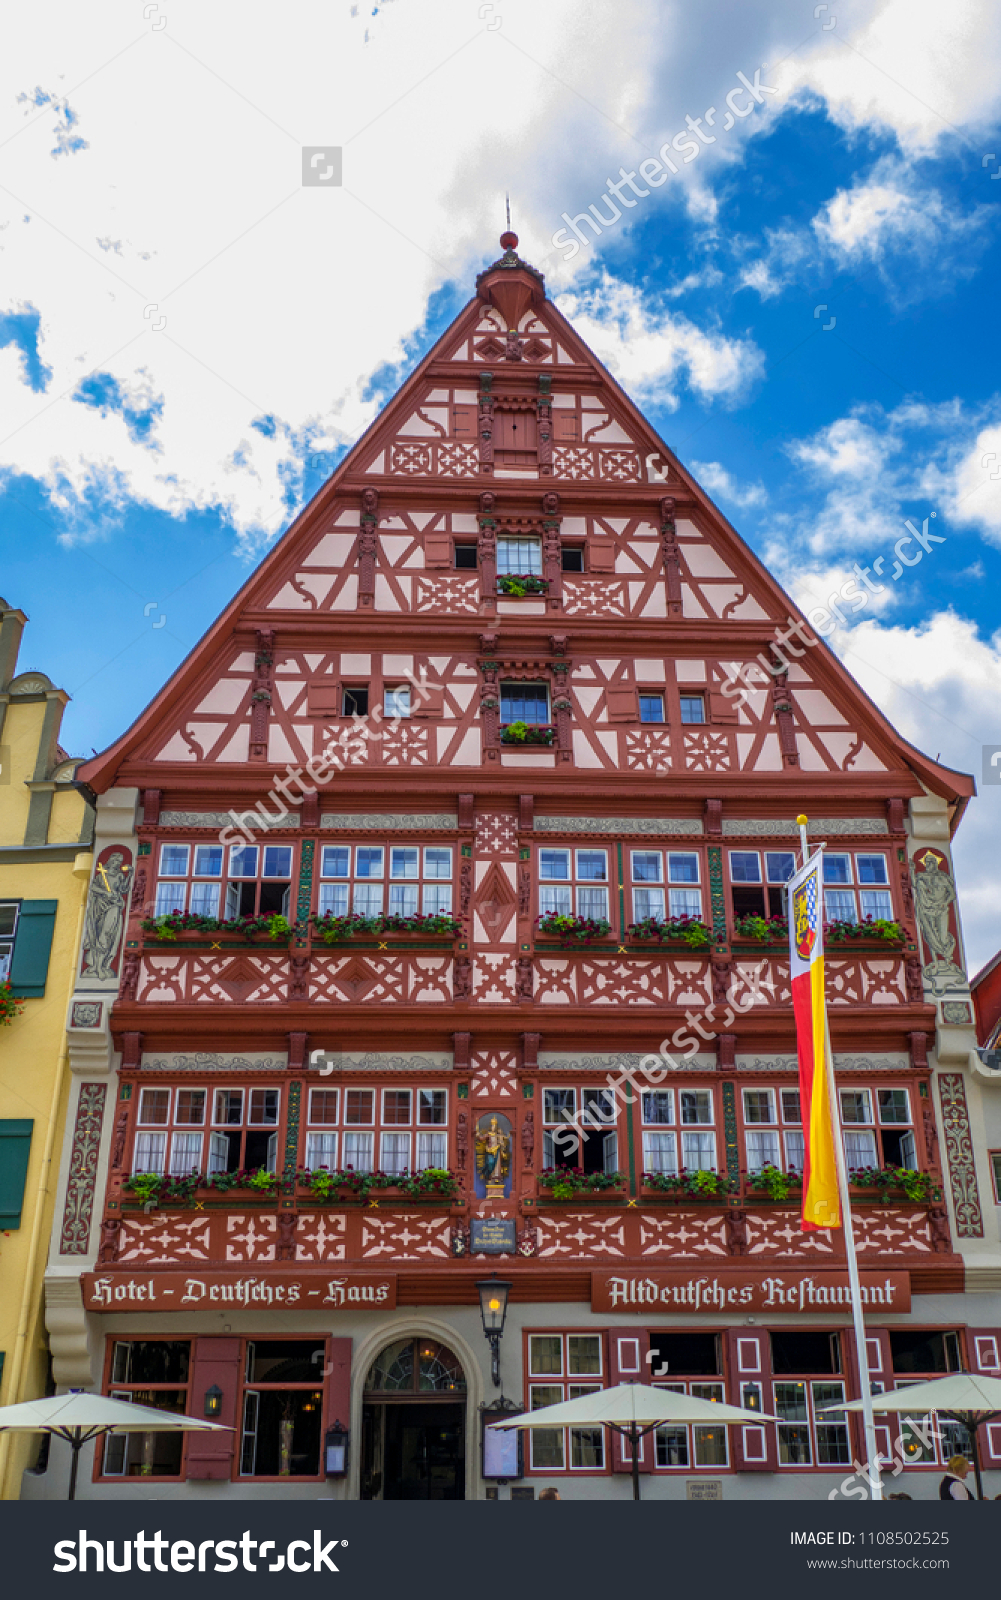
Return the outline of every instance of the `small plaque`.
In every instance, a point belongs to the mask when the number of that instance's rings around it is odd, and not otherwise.
[[[533,1486],[512,1487],[510,1496],[511,1500],[535,1500],[535,1490]]]
[[[723,1501],[723,1484],[721,1479],[706,1479],[692,1479],[686,1480],[686,1499],[690,1501]]]
[[[482,1253],[489,1254],[516,1253],[516,1221],[511,1219],[479,1218],[471,1220],[470,1229],[470,1250],[472,1254]]]

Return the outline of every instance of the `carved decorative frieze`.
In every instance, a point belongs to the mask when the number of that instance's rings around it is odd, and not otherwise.
[[[731,818],[722,820],[722,833],[724,837],[775,837],[799,839],[798,827],[793,819],[771,819]],[[817,818],[810,817],[809,830],[811,835],[843,836],[866,835],[876,836],[889,834],[885,819],[871,817]]]
[[[458,831],[458,814],[454,812],[435,813],[323,813],[319,822],[322,829],[358,832],[370,830],[383,831],[405,830],[410,831]]]
[[[174,827],[196,829],[202,831],[214,831],[233,827],[233,818],[229,812],[205,812],[164,810],[159,816],[159,826],[163,828]],[[297,820],[291,816],[281,821],[265,821],[266,814],[259,811],[253,814],[257,820],[253,824],[256,831],[269,831],[294,830],[299,826]]]
[[[141,1070],[177,1073],[240,1073],[245,1072],[282,1073],[286,1070],[287,1058],[263,1053],[249,1053],[241,1055],[221,1053],[200,1052],[191,1054],[182,1053],[163,1055],[142,1054]]]
[[[633,835],[656,836],[701,835],[703,831],[702,818],[636,818],[569,816],[536,816],[534,820],[534,832],[561,834],[577,833],[586,834]]]
[[[960,1238],[983,1238],[984,1224],[976,1173],[964,1080],[961,1073],[940,1073],[938,1079],[950,1185],[957,1233]]]
[[[66,1195],[60,1233],[59,1252],[63,1255],[87,1255],[89,1251],[98,1163],[107,1089],[106,1083],[83,1083],[80,1088],[72,1139]]]

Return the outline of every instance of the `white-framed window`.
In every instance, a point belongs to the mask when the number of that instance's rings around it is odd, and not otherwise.
[[[674,1091],[670,1089],[644,1090],[641,1095],[641,1109],[643,1157],[643,1171],[654,1174],[676,1175],[678,1171],[677,1134],[673,1130],[675,1119]]]
[[[744,851],[730,850],[729,855],[730,879],[733,884],[760,884],[762,880],[760,854],[755,851]]]
[[[410,1169],[410,1149],[411,1137],[409,1132],[390,1131],[381,1133],[381,1144],[380,1167],[383,1172],[393,1175],[401,1175]]]
[[[601,1334],[530,1333],[528,1337],[529,1409],[534,1411],[601,1390],[605,1386]],[[529,1467],[532,1472],[602,1471],[606,1463],[605,1429],[600,1427],[529,1429]]]
[[[20,908],[20,901],[0,902],[0,982],[6,981],[9,976],[15,941]]]
[[[448,1090],[442,1086],[394,1086],[377,1090],[368,1087],[314,1088],[309,1092],[306,1167],[325,1166],[333,1170],[339,1157],[342,1167],[369,1173],[378,1164],[379,1169],[394,1175],[431,1168],[448,1169]]]
[[[395,688],[385,688],[384,693],[384,701],[383,708],[384,718],[391,719],[406,719],[410,717],[411,711],[411,690],[409,685],[405,685]]]
[[[640,689],[639,698],[640,722],[645,723],[655,723],[660,724],[665,721],[663,693]]]
[[[773,1383],[774,1413],[780,1420],[777,1425],[779,1467],[830,1466],[849,1464],[851,1460],[846,1413],[842,1411],[825,1412],[825,1407],[837,1405],[845,1399],[843,1380],[826,1379],[782,1379]]]
[[[539,916],[553,912],[585,918],[609,920],[609,884],[608,851],[602,848],[583,847],[579,849],[538,847]]]
[[[823,871],[825,913],[827,919],[856,923],[860,920],[893,920],[894,916],[886,854],[860,851],[853,855],[848,852],[824,852]]]
[[[665,1424],[654,1429],[654,1461],[657,1468],[708,1469],[724,1467],[729,1463],[726,1425],[701,1425]],[[716,1403],[723,1403],[725,1399],[723,1382],[686,1381],[680,1382],[655,1383],[654,1387]]]
[[[542,570],[541,541],[537,538],[501,535],[496,540],[498,576],[541,576]]]
[[[586,1086],[580,1089],[544,1086],[543,1091],[543,1167],[548,1170],[557,1167],[580,1167],[587,1171],[616,1172],[618,1163],[618,1099],[610,1089]],[[555,1137],[555,1129],[576,1119],[573,1141],[563,1141]]]
[[[549,726],[549,693],[545,683],[503,682],[500,687],[500,717],[502,725],[506,726],[521,721],[530,726]]]
[[[452,845],[415,843],[411,844],[354,844],[322,845],[320,852],[320,879],[317,907],[319,915],[344,916],[350,912],[363,916],[376,916],[384,913],[405,917],[452,912],[454,851]]]
[[[699,853],[694,851],[642,849],[630,851],[630,866],[633,918],[636,922],[651,918],[662,922],[667,914],[673,917],[702,917]]]
[[[801,1173],[804,1169],[805,1142],[802,1126],[800,1094],[798,1089],[784,1088],[780,1092],[780,1100],[782,1115],[784,1145],[787,1171]]]
[[[839,1093],[841,1109],[842,1134],[847,1165],[850,1170],[875,1167],[880,1165],[877,1153],[876,1134],[873,1124],[872,1092],[869,1087],[853,1089],[842,1089]]]
[[[770,1088],[755,1088],[742,1090],[745,1144],[748,1172],[757,1173],[767,1166],[782,1169],[781,1145],[777,1121],[775,1091]]]
[[[224,1173],[243,1169],[276,1171],[281,1092],[278,1088],[208,1088],[185,1085],[181,1087],[146,1087],[140,1088],[132,1172],[153,1171],[184,1178],[193,1172]]]
[[[680,705],[681,723],[686,724],[704,724],[706,720],[704,695],[700,693],[681,693],[680,698]]]
[[[781,916],[785,909],[782,887],[795,871],[795,858],[792,852],[777,850],[761,852],[753,850],[735,849],[728,852],[728,860],[731,900],[735,917],[751,916],[768,918]]]
[[[679,1090],[682,1165],[687,1171],[704,1170],[716,1170],[716,1154],[715,1133],[710,1130],[714,1121],[713,1097],[711,1090]]]

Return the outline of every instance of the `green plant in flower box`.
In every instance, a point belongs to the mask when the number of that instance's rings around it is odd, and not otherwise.
[[[9,981],[0,983],[0,1025],[5,1025],[13,1022],[24,1010],[24,1002],[13,995],[13,990]]]
[[[610,933],[611,925],[607,919],[578,917],[553,911],[544,914],[537,919],[537,926],[541,936],[558,937],[565,948],[578,944],[590,945],[595,939],[605,938]]]
[[[629,925],[626,930],[627,937],[662,943],[681,940],[693,948],[704,948],[709,945],[711,932],[709,926],[697,917],[670,917],[662,919],[647,917]]]
[[[748,1175],[749,1186],[756,1191],[767,1193],[771,1199],[780,1201],[787,1199],[794,1184],[798,1186],[801,1180],[797,1174],[783,1172],[770,1163],[766,1163],[761,1169]]]
[[[594,1193],[623,1186],[626,1180],[623,1174],[616,1172],[585,1172],[583,1168],[556,1167],[544,1169],[539,1175],[539,1185],[549,1190],[554,1199],[566,1200],[579,1193]]]
[[[678,1173],[644,1173],[641,1178],[644,1185],[662,1192],[676,1194],[687,1194],[697,1198],[709,1198],[726,1195],[737,1187],[737,1181],[724,1174],[707,1169],[682,1170]]]

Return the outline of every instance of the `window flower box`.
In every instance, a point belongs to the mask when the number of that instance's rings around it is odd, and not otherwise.
[[[849,1184],[852,1191],[862,1191],[886,1206],[892,1203],[928,1204],[942,1201],[941,1181],[936,1174],[892,1166],[884,1168],[850,1169]]]
[[[611,924],[606,918],[581,918],[557,912],[548,912],[537,918],[537,926],[540,938],[558,940],[562,948],[572,948],[579,945],[586,946],[608,937],[611,931]]]
[[[750,914],[735,918],[732,933],[735,939],[749,941],[763,945],[775,945],[788,946],[789,927],[787,918],[778,915],[768,918]]]
[[[277,1195],[280,1179],[278,1174],[262,1167],[257,1169],[242,1169],[236,1172],[209,1174],[195,1172],[182,1176],[153,1173],[135,1173],[124,1180],[123,1189],[143,1205],[184,1207],[189,1209],[195,1198],[205,1200],[233,1190],[240,1190],[244,1196],[255,1195],[263,1199],[273,1198]]]
[[[547,579],[534,575],[508,574],[498,577],[497,583],[498,593],[511,598],[530,596],[546,595],[550,587]]]
[[[390,937],[394,940],[432,939],[443,944],[461,936],[463,930],[461,921],[447,913],[416,914],[412,916],[381,914],[370,916],[351,914],[336,916],[329,912],[322,916],[314,914],[311,919],[314,935],[327,945],[341,944],[357,937],[378,938]]]
[[[904,932],[899,923],[883,919],[874,919],[870,917],[861,922],[831,921],[824,924],[824,938],[825,946],[841,945],[849,943],[863,943],[867,945],[901,947],[904,942]]]
[[[802,1174],[782,1171],[767,1162],[759,1171],[745,1174],[744,1191],[745,1198],[759,1204],[764,1201],[797,1205],[801,1204],[802,1190]]]
[[[141,922],[141,929],[157,943],[205,944],[217,940],[220,935],[237,936],[249,943],[271,943],[287,945],[292,937],[292,928],[287,919],[280,913],[227,920],[186,912],[144,918]]]
[[[576,1199],[582,1195],[604,1194],[610,1199],[620,1199],[625,1190],[627,1179],[622,1173],[588,1172],[580,1168],[548,1168],[539,1173],[538,1182],[540,1191],[548,1191],[547,1199],[560,1203]]]
[[[355,1200],[365,1201],[374,1192],[387,1199],[451,1201],[459,1192],[458,1177],[446,1169],[425,1169],[414,1173],[388,1174],[381,1171],[362,1173],[350,1168],[334,1170],[322,1168],[300,1170],[296,1176],[300,1191],[308,1194],[311,1200],[321,1203]]]
[[[557,729],[551,725],[532,725],[519,721],[505,725],[501,728],[500,739],[502,744],[517,748],[538,747],[551,747],[557,738]]]
[[[729,1194],[739,1188],[739,1181],[712,1170],[697,1169],[690,1171],[684,1168],[676,1174],[658,1173],[644,1173],[641,1180],[643,1188],[658,1197],[689,1203],[693,1201],[715,1203],[725,1203]]]
[[[649,917],[628,925],[626,931],[627,940],[652,944],[683,945],[692,949],[707,950],[711,942],[711,928],[698,917],[667,918],[663,920]]]

